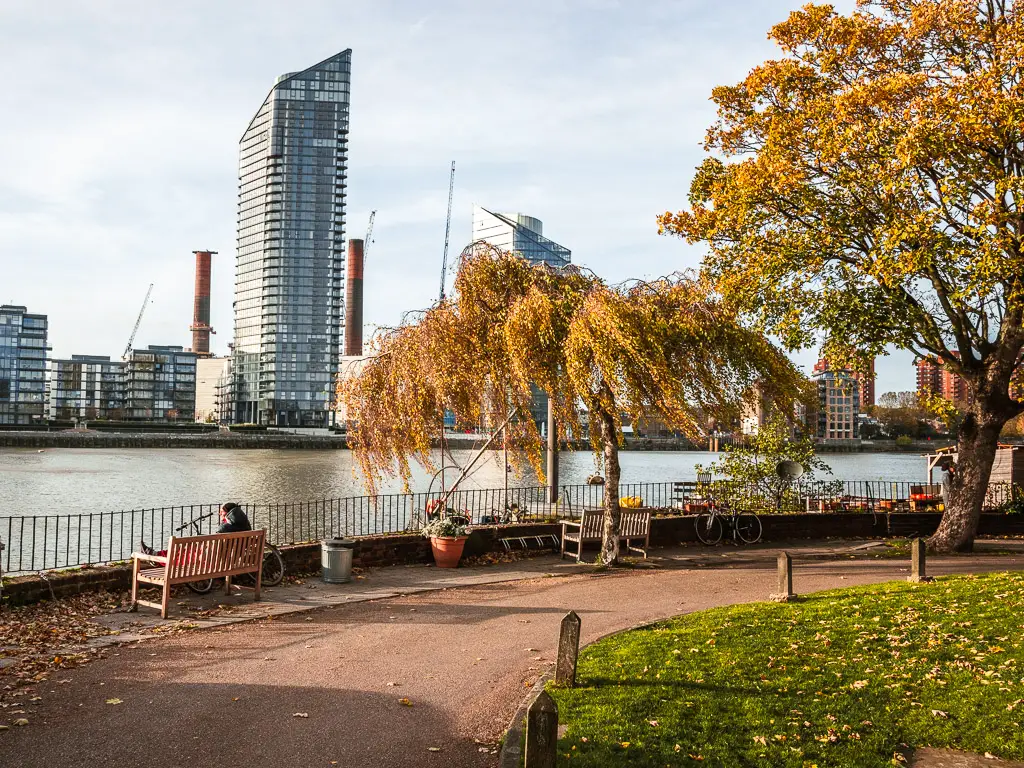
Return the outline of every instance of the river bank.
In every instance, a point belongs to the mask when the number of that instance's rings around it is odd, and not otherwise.
[[[348,446],[345,436],[319,433],[259,432],[227,432],[175,434],[156,432],[108,432],[77,430],[55,431],[0,432],[0,448],[85,448],[100,449],[169,448],[192,449],[236,449],[347,450]],[[952,441],[919,441],[900,447],[892,440],[842,441],[816,446],[819,453],[900,453],[919,454],[931,452],[938,447],[948,445]],[[675,451],[706,452],[707,446],[699,446],[683,438],[646,438],[628,437],[622,449],[628,451]],[[447,440],[449,448],[457,450],[475,450],[482,446],[487,437],[479,435],[448,435]],[[562,446],[569,450],[590,450],[588,441],[572,441]]]

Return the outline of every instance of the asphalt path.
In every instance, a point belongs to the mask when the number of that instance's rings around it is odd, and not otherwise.
[[[775,565],[764,560],[724,566],[598,573],[459,588],[318,610],[303,614],[188,633],[112,648],[106,657],[76,669],[59,672],[38,688],[42,700],[24,704],[29,725],[0,732],[0,766],[61,768],[71,766],[343,766],[351,768],[394,766],[495,766],[494,745],[529,688],[554,660],[559,621],[570,608],[581,615],[583,641],[657,619],[711,607],[765,599],[775,586]],[[798,561],[793,586],[798,593],[906,578],[907,562],[894,560]],[[930,574],[1015,569],[1024,565],[1021,556],[977,556],[929,560]]]

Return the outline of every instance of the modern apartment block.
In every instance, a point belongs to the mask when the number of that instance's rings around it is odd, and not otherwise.
[[[472,223],[472,243],[484,242],[502,250],[517,254],[534,264],[545,264],[558,268],[567,267],[571,262],[571,250],[543,236],[543,224],[540,219],[520,213],[497,213],[474,204]],[[546,431],[547,417],[547,395],[539,389],[534,388],[531,410],[532,417],[542,433]]]
[[[48,346],[48,323],[46,314],[29,314],[25,306],[1,305],[0,310],[0,424],[25,425],[41,422],[45,416],[46,361]]]
[[[121,420],[124,416],[125,394],[125,363],[119,360],[111,360],[109,356],[83,355],[72,355],[70,359],[55,359],[51,361],[48,401],[48,415],[50,419],[61,420],[77,418],[85,420],[94,419]]]
[[[961,408],[965,408],[969,406],[973,398],[966,380],[944,365],[942,361],[935,357],[927,357],[915,361],[916,372],[917,392],[920,397],[928,393],[933,393]]]
[[[230,393],[234,421],[274,425],[326,427],[334,396],[334,381],[341,350],[345,261],[344,219],[346,190],[351,50],[346,50],[302,71],[279,76],[240,140],[238,228],[235,296],[235,325]]]
[[[816,433],[818,438],[826,440],[851,440],[859,437],[859,429],[858,416],[864,408],[862,400],[864,390],[863,383],[864,376],[851,370],[834,368],[824,359],[819,359],[813,369],[812,378],[817,382],[818,392],[817,427]]]
[[[126,363],[125,378],[125,418],[132,420],[159,421],[194,421],[196,397],[196,354],[185,350],[180,346],[151,345],[146,349],[133,349]]]

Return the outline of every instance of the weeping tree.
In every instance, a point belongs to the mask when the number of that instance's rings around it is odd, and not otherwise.
[[[958,432],[958,469],[946,511],[930,545],[937,551],[969,550],[973,544],[1001,428],[1024,409],[1008,392],[1024,343],[1024,6],[1003,0],[859,0],[852,15],[840,15],[829,5],[807,5],[770,31],[784,56],[756,67],[741,83],[712,91],[719,117],[706,136],[708,156],[692,180],[689,209],[659,217],[662,231],[707,244],[706,272],[726,300],[790,348],[807,347],[826,336],[829,361],[858,367],[890,345],[936,359],[966,382],[971,398]]]
[[[338,393],[350,423],[350,443],[371,490],[386,476],[399,476],[408,488],[413,460],[432,471],[431,442],[441,436],[444,413],[451,410],[459,423],[497,426],[516,413],[506,426],[511,459],[520,468],[531,465],[541,479],[544,442],[529,414],[532,384],[551,397],[560,439],[587,433],[606,478],[601,563],[614,564],[618,559],[620,451],[623,424],[645,417],[659,417],[672,427],[696,438],[702,435],[708,417],[732,421],[758,381],[771,383],[761,391],[781,408],[791,409],[806,383],[781,351],[745,326],[699,282],[679,275],[615,288],[579,268],[553,269],[489,247],[479,247],[463,256],[452,296],[403,326],[377,332],[369,359],[358,375],[340,383]]]

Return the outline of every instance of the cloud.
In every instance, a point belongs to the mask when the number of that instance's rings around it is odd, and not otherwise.
[[[702,250],[656,235],[655,215],[682,206],[705,131],[715,116],[709,97],[713,85],[734,82],[775,52],[765,34],[796,5],[789,0],[750,0],[713,4],[698,0],[634,3],[581,0],[435,3],[428,14],[413,0],[338,2],[315,0],[286,7],[273,0],[182,1],[171,5],[106,1],[8,2],[0,8],[0,38],[9,118],[0,124],[0,251],[5,277],[0,296],[50,315],[54,354],[121,354],[148,283],[157,284],[139,334],[139,342],[190,344],[193,249],[216,249],[213,277],[214,348],[223,353],[231,340],[238,139],[279,73],[299,70],[347,47],[353,48],[348,235],[362,237],[371,208],[379,211],[366,277],[366,322],[394,325],[406,310],[427,306],[438,294],[450,161],[457,162],[450,259],[469,239],[471,204],[526,212],[544,220],[546,234],[572,250],[574,259],[613,281],[664,274],[697,264]]]

